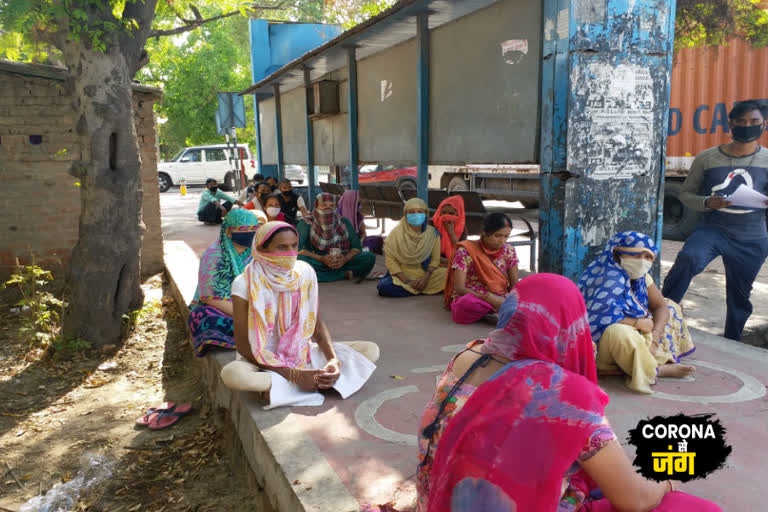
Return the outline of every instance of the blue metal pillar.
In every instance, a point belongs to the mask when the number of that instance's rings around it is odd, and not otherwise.
[[[310,97],[312,94],[312,88],[310,76],[310,68],[304,67],[305,101],[306,133],[307,157],[308,189],[309,199],[309,204],[313,206],[316,194],[316,174],[314,158],[313,122],[309,115],[312,113],[312,103],[310,103]]]
[[[540,220],[541,248],[539,260],[541,271],[559,273],[575,280],[613,234],[629,230],[640,231],[660,241],[664,166],[671,64],[674,33],[675,0],[606,0],[599,2],[586,2],[582,0],[544,0],[543,22],[540,158],[542,172]]]
[[[359,152],[358,129],[358,93],[357,72],[356,47],[348,47],[348,65],[349,83],[348,106],[349,130],[350,152],[350,159],[349,164],[351,172],[351,177],[350,190],[359,190]]]
[[[264,171],[262,149],[261,129],[260,122],[259,95],[253,93],[254,117],[255,134],[256,152],[258,173],[263,175]]]
[[[418,74],[417,85],[418,89],[417,114],[418,157],[417,164],[417,187],[418,197],[427,202],[428,198],[429,135],[430,111],[429,107],[430,101],[430,77],[429,73],[430,61],[430,35],[428,23],[429,16],[425,13],[417,15],[418,67]]]
[[[273,87],[274,91],[275,111],[275,117],[276,129],[275,136],[276,140],[277,168],[278,180],[282,180],[284,176],[283,142],[281,118],[281,103],[280,88],[279,84],[274,84]]]

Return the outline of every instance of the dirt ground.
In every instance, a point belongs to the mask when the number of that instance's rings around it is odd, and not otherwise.
[[[260,496],[247,465],[238,460],[232,432],[221,411],[211,411],[206,401],[182,319],[160,276],[156,276],[143,286],[147,297],[135,329],[125,340],[123,346],[81,352],[67,358],[43,357],[18,338],[10,303],[0,304],[0,477],[0,511],[16,511],[26,500],[76,476],[83,458],[91,454],[102,454],[113,463],[113,475],[103,483],[84,493],[74,511],[230,511],[257,510]],[[192,403],[193,411],[168,429],[155,431],[134,424],[147,408],[165,402]]]

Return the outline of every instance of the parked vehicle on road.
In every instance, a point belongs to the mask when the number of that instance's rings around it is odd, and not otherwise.
[[[204,184],[207,178],[214,178],[220,183],[223,189],[232,190],[235,184],[235,172],[233,172],[237,165],[230,157],[233,150],[233,145],[220,144],[214,145],[187,147],[178,152],[170,161],[158,164],[158,176],[160,192],[165,192],[171,187],[179,184],[183,177],[187,185],[194,184]],[[239,148],[239,166],[247,175],[255,173],[256,164],[247,145],[241,144]]]
[[[412,190],[416,190],[417,186],[416,175],[417,177],[417,167],[413,166],[402,166],[391,164],[365,164],[360,167],[358,179],[360,184],[396,185],[400,191],[408,189]],[[347,186],[351,181],[351,169],[345,166],[344,171],[343,181]]]

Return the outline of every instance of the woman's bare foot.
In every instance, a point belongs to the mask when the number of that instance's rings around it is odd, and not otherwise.
[[[682,378],[687,376],[695,372],[696,368],[692,365],[676,364],[665,364],[658,367],[658,376],[661,377]]]

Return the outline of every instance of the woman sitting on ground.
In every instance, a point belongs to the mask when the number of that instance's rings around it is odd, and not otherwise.
[[[284,222],[285,220],[284,214],[281,212],[280,201],[278,195],[272,194],[273,195],[266,196],[264,200],[264,211],[267,218],[268,222],[272,222],[277,221]]]
[[[254,213],[241,209],[234,209],[224,218],[218,239],[204,252],[200,260],[198,284],[190,309],[188,321],[194,341],[194,348],[196,356],[203,356],[209,347],[214,346],[235,349],[232,318],[233,312],[231,296],[231,287],[234,280],[245,268],[251,259],[251,244],[260,222]]]
[[[244,205],[244,208],[250,210],[255,210],[264,211],[266,199],[272,194],[270,186],[266,182],[262,182],[257,185],[255,189],[255,193],[251,200]]]
[[[270,408],[282,405],[320,405],[324,397],[316,391],[334,388],[345,398],[359,390],[372,373],[379,355],[378,345],[370,342],[333,343],[326,325],[319,316],[317,279],[312,268],[305,263],[297,260],[298,236],[294,227],[282,222],[270,222],[261,227],[254,238],[251,262],[232,285],[234,317],[234,331],[238,354],[237,360],[225,366],[220,373],[224,384],[231,389],[246,391],[269,392]]]
[[[592,511],[640,510],[713,512],[720,510],[715,504],[677,491],[676,481],[651,482],[636,473],[603,412],[610,398],[598,387],[592,343],[584,302],[577,287],[563,276],[540,274],[522,279],[500,308],[498,326],[484,342],[475,342],[455,358],[443,375],[432,400],[425,409],[420,431],[419,510],[423,512],[520,511]]]
[[[658,253],[654,241],[644,234],[629,231],[615,235],[608,243],[604,251],[582,274],[578,283],[586,301],[593,339],[597,346],[597,369],[602,373],[622,373],[628,375],[627,386],[634,391],[651,394],[651,385],[655,383],[657,377],[683,377],[695,371],[695,367],[678,363],[682,357],[692,353],[695,349],[679,305],[663,296],[648,273]]]
[[[460,241],[466,238],[466,221],[464,201],[461,196],[450,196],[441,202],[432,218],[432,223],[437,229],[441,236],[441,266],[448,267],[453,259],[453,255]]]
[[[378,282],[378,295],[392,297],[406,297],[422,294],[436,294],[444,290],[448,270],[440,265],[440,236],[436,228],[427,224],[427,205],[422,199],[414,198],[405,203],[403,217],[386,239],[384,249],[388,274]]]
[[[511,220],[503,213],[492,213],[484,219],[483,233],[478,241],[463,241],[458,244],[448,276],[445,294],[445,306],[451,310],[453,320],[460,324],[470,324],[480,320],[489,314],[496,313],[507,295],[518,281],[518,260],[515,249],[506,243],[512,228]]]
[[[371,253],[363,253],[360,239],[351,223],[337,213],[334,196],[328,193],[317,194],[312,215],[297,226],[299,237],[299,259],[314,268],[319,282],[330,282],[346,279],[364,279],[371,271],[376,263],[375,255]]]
[[[361,206],[359,196],[359,191],[355,190],[346,190],[338,201],[337,213],[350,222],[355,232],[363,243],[366,237],[366,227],[364,222],[364,218],[361,212]]]

